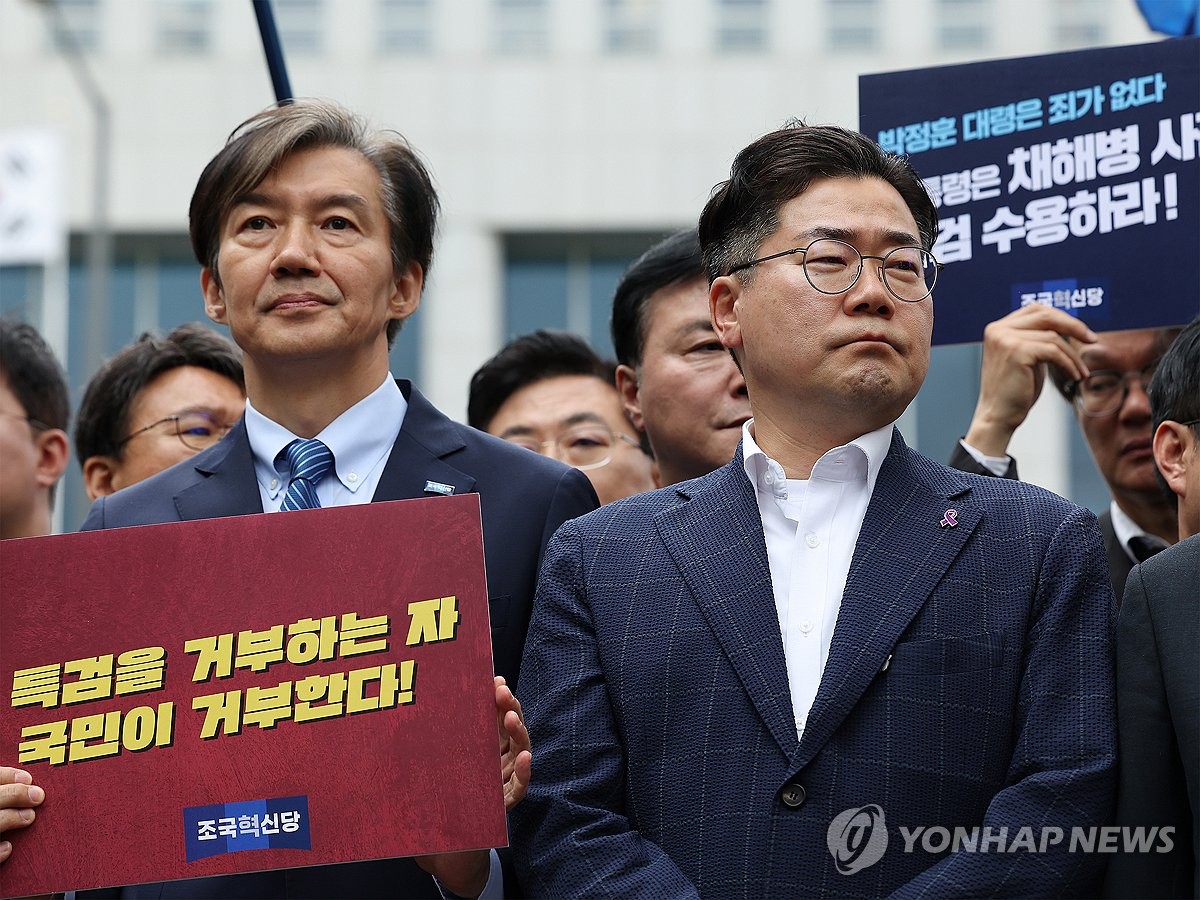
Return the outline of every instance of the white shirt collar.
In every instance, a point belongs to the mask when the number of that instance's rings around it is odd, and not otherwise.
[[[1137,558],[1130,548],[1129,542],[1132,538],[1146,535],[1146,532],[1137,525],[1118,505],[1114,499],[1110,504],[1110,515],[1115,535],[1120,545],[1132,561],[1138,562]]]
[[[810,478],[838,481],[865,480],[868,496],[872,495],[883,460],[890,448],[894,423],[890,423],[823,454],[814,466]],[[757,445],[752,433],[753,418],[742,425],[742,444],[744,468],[747,476],[756,490],[770,492],[779,497],[786,496],[786,476],[781,465],[771,458]]]
[[[407,409],[407,402],[390,373],[377,389],[341,414],[315,437],[330,447],[335,459],[335,472],[343,487],[355,494],[368,481],[365,477],[392,448]],[[273,500],[286,486],[287,464],[284,460],[276,461],[283,449],[298,437],[254,408],[252,402],[247,398],[245,417],[247,433],[259,482]],[[394,428],[379,428],[383,422],[397,423]]]

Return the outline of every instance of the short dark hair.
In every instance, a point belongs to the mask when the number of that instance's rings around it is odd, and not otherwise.
[[[400,274],[412,261],[419,263],[427,279],[432,263],[433,245],[440,205],[430,174],[413,148],[395,131],[372,131],[364,120],[339,105],[328,101],[304,99],[267,109],[242,123],[233,131],[223,149],[207,164],[197,183],[189,209],[189,233],[197,262],[210,270],[219,287],[218,256],[221,226],[233,207],[287,158],[301,150],[335,147],[357,150],[376,169],[382,184],[382,202],[390,227],[391,252],[394,274]],[[390,320],[387,327],[389,346],[401,326],[400,320]]]
[[[603,359],[581,338],[568,332],[549,329],[541,329],[511,341],[477,370],[471,378],[468,403],[468,425],[485,432],[500,408],[512,394],[524,387],[555,376],[578,375],[594,377],[615,388],[615,362]]]
[[[155,378],[167,371],[184,366],[193,366],[209,370],[234,382],[245,392],[244,377],[240,351],[233,343],[213,330],[198,323],[189,323],[177,327],[163,339],[147,331],[103,364],[88,383],[78,413],[74,439],[76,454],[81,464],[93,456],[121,456],[123,439],[130,429],[129,415],[136,396]]]
[[[1061,396],[1069,402],[1074,402],[1077,382],[1072,376],[1051,362],[1047,367],[1049,376]],[[1156,329],[1156,343],[1158,351],[1158,356],[1164,355],[1180,333],[1182,329],[1177,327],[1165,327]]]
[[[833,177],[880,178],[897,190],[914,216],[923,248],[931,250],[937,238],[938,213],[921,179],[907,159],[884,151],[877,143],[858,133],[832,125],[810,126],[795,120],[753,142],[736,155],[728,180],[716,186],[700,217],[699,238],[710,283],[737,265],[750,261],[760,246],[778,228],[778,213],[784,204],[803,193],[814,180]],[[753,277],[750,269],[741,276],[744,282]]]
[[[43,338],[32,325],[6,317],[0,317],[0,368],[9,389],[24,409],[25,415],[39,426],[66,431],[69,421],[69,393],[63,368]]]
[[[1200,425],[1194,421],[1200,419],[1200,316],[1181,331],[1161,358],[1148,390],[1152,420],[1152,428],[1156,431],[1161,422],[1169,420],[1180,423],[1191,422],[1193,431],[1200,437]]]
[[[622,364],[635,367],[641,363],[645,342],[646,309],[650,297],[662,289],[681,283],[705,277],[704,261],[701,252],[697,229],[693,227],[676,232],[650,248],[628,267],[617,286],[613,299],[611,333],[617,360]]]

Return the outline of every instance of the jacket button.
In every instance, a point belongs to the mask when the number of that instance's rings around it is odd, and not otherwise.
[[[783,789],[781,793],[781,799],[784,805],[790,808],[798,808],[806,801],[806,791],[801,785],[789,783]]]

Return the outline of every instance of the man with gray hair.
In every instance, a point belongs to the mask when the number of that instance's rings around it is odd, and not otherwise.
[[[412,384],[389,374],[389,345],[403,322],[417,310],[430,267],[439,202],[428,173],[414,151],[395,133],[370,131],[360,119],[331,102],[300,101],[267,110],[243,123],[203,171],[191,200],[190,230],[208,317],[227,326],[243,354],[247,400],[245,416],[220,442],[164,472],[95,502],[84,525],[86,530],[470,492],[480,495],[489,599],[493,628],[497,715],[506,801],[511,805],[522,797],[531,771],[527,737],[513,693],[543,545],[562,522],[597,506],[594,493],[584,474],[451,421],[425,400]],[[439,890],[418,865],[457,895],[503,892],[497,854],[478,851],[403,860],[389,860],[164,884],[162,896],[436,896]],[[26,774],[0,768],[0,797],[7,782],[9,806],[20,805]],[[361,562],[383,566],[397,564],[389,558]]]

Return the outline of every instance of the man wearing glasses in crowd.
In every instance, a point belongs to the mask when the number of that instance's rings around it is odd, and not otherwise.
[[[1181,329],[1177,328],[1147,329],[1095,334],[1080,320],[1062,311],[1034,303],[992,323],[985,329],[980,394],[970,427],[951,458],[950,465],[979,474],[1017,478],[1016,462],[1007,454],[1009,442],[1039,396],[1047,370],[1060,393],[1071,402],[1093,458],[1112,495],[1110,509],[1099,518],[1114,594],[1120,600],[1131,566],[1176,541],[1175,510],[1157,479],[1152,449],[1151,413],[1147,390],[1156,365]]]
[[[240,353],[230,341],[203,325],[190,323],[178,327],[162,339],[147,332],[108,360],[88,383],[76,420],[75,447],[90,500],[139,482],[217,443],[242,416],[245,405],[245,386]]]
[[[467,419],[471,426],[575,467],[589,476],[601,504],[656,488],[654,465],[625,415],[614,381],[615,363],[602,360],[583,339],[565,332],[544,329],[512,340],[476,372],[471,379]]]
[[[1110,819],[1115,770],[1111,598],[1095,516],[1053,494],[1019,482],[960,473],[909,450],[893,426],[928,372],[934,310],[936,210],[908,162],[843,128],[792,125],[750,144],[699,220],[714,330],[743,370],[752,414],[733,461],[709,475],[614,503],[563,525],[547,549],[522,669],[523,703],[538,762],[528,797],[511,815],[514,854],[527,891],[536,896],[1014,896],[1088,892],[1104,860],[1046,840],[1034,853],[1010,845],[1018,833],[1102,825]],[[951,852],[949,829],[993,836],[978,852]]]

